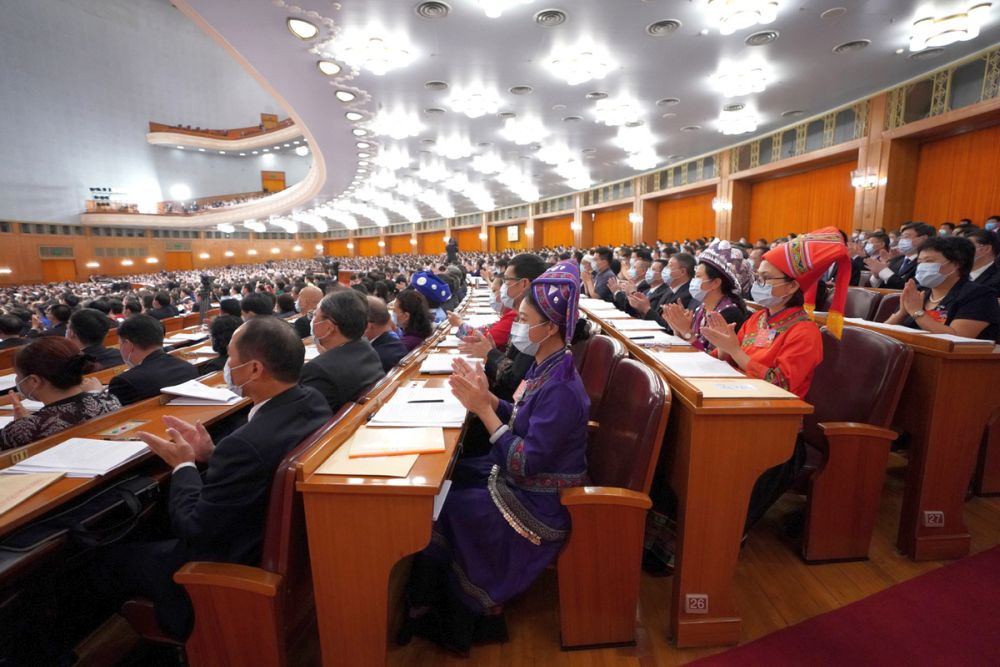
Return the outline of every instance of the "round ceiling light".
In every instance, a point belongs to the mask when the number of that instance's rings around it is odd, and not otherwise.
[[[353,122],[362,120],[364,118],[363,114],[354,111],[350,111],[345,114],[346,119]]]
[[[546,27],[553,27],[563,24],[568,19],[564,11],[557,9],[546,9],[535,14],[534,21],[539,25]]]
[[[847,9],[844,7],[835,7],[824,11],[819,15],[823,19],[830,19],[839,17],[847,13]]]
[[[533,87],[526,85],[517,85],[509,88],[509,92],[515,95],[527,95],[533,93]]]
[[[593,91],[586,94],[585,98],[592,100],[598,100],[605,99],[609,96],[606,92],[600,91]]]
[[[426,89],[434,91],[441,91],[446,90],[450,87],[448,84],[442,81],[429,81],[424,84],[424,86]]]
[[[646,26],[646,31],[650,36],[659,37],[668,35],[677,31],[682,25],[679,20],[671,19],[667,19],[652,23]]]
[[[804,115],[804,111],[799,109],[795,109],[791,110],[788,110],[781,113],[781,117],[796,117]]]
[[[871,41],[867,39],[861,39],[859,40],[852,40],[838,45],[833,48],[832,51],[839,54],[854,52],[862,50],[870,45]]]
[[[447,17],[450,12],[450,6],[444,2],[436,1],[420,2],[415,8],[415,12],[419,17],[427,19],[439,19]]]
[[[777,40],[780,34],[778,31],[770,30],[766,30],[753,33],[744,40],[747,46],[759,46],[769,44]]]
[[[286,26],[293,35],[301,40],[308,41],[315,39],[319,34],[319,28],[311,22],[302,19],[290,17],[286,19]]]
[[[666,106],[671,106],[679,104],[680,100],[677,98],[662,98],[656,101],[656,105],[661,107]]]
[[[355,100],[357,96],[353,93],[345,90],[337,90],[335,95],[339,101],[346,102],[350,102]]]
[[[514,118],[518,115],[514,112],[505,111],[507,112],[501,112],[497,114],[497,117],[504,120]]]
[[[428,115],[440,115],[445,113],[445,109],[436,107],[432,107],[424,110],[424,113]]]
[[[321,73],[327,76],[334,76],[340,73],[342,68],[335,62],[327,60],[321,60],[317,62],[317,66]]]
[[[582,120],[582,117],[575,115],[568,116],[562,117],[562,121],[569,123],[578,122]]]
[[[703,128],[699,125],[688,125],[680,128],[682,132],[691,132],[700,130]]]

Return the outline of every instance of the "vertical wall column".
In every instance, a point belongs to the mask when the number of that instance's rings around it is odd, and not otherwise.
[[[525,223],[525,228],[524,232],[527,239],[526,249],[530,251],[536,251],[540,249],[541,243],[540,235],[536,234],[534,214],[532,205],[528,203],[528,214]]]
[[[733,202],[733,184],[731,178],[731,150],[724,150],[716,155],[716,172],[720,175],[716,190],[716,197],[722,201]],[[722,209],[715,211],[715,228],[716,236],[721,239],[728,239],[733,238],[732,229],[733,210]],[[735,202],[733,208],[735,209]]]
[[[489,232],[487,224],[487,213],[483,212],[481,216],[480,229],[478,236],[480,240],[480,249],[485,252],[489,252]]]

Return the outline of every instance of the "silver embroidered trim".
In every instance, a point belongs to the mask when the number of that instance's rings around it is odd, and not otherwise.
[[[550,542],[558,542],[563,540],[568,536],[568,531],[554,529],[534,517],[523,505],[506,485],[506,480],[500,479],[500,466],[494,465],[491,470],[487,485],[492,500],[503,517],[513,530],[536,546],[540,546],[543,541]]]

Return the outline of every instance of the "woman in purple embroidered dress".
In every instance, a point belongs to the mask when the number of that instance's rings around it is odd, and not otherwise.
[[[492,450],[485,457],[462,459],[453,476],[453,485],[433,530],[430,545],[416,558],[408,589],[408,615],[399,639],[405,643],[413,633],[424,636],[456,652],[466,653],[473,642],[507,637],[500,606],[529,587],[558,554],[571,526],[568,513],[559,501],[559,489],[586,483],[586,450],[589,401],[567,346],[577,320],[579,272],[575,264],[566,262],[553,267],[530,284],[529,297],[523,300],[510,340],[520,350],[536,359],[510,404],[491,395],[483,370],[458,361],[450,381],[453,392],[468,410],[478,416],[491,434]]]

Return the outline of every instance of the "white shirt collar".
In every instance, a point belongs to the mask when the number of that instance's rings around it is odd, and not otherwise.
[[[252,420],[257,413],[270,399],[265,399],[264,401],[255,404],[250,410],[248,414],[248,422]]]
[[[979,269],[974,270],[970,272],[969,279],[974,281],[993,264],[988,263]]]

